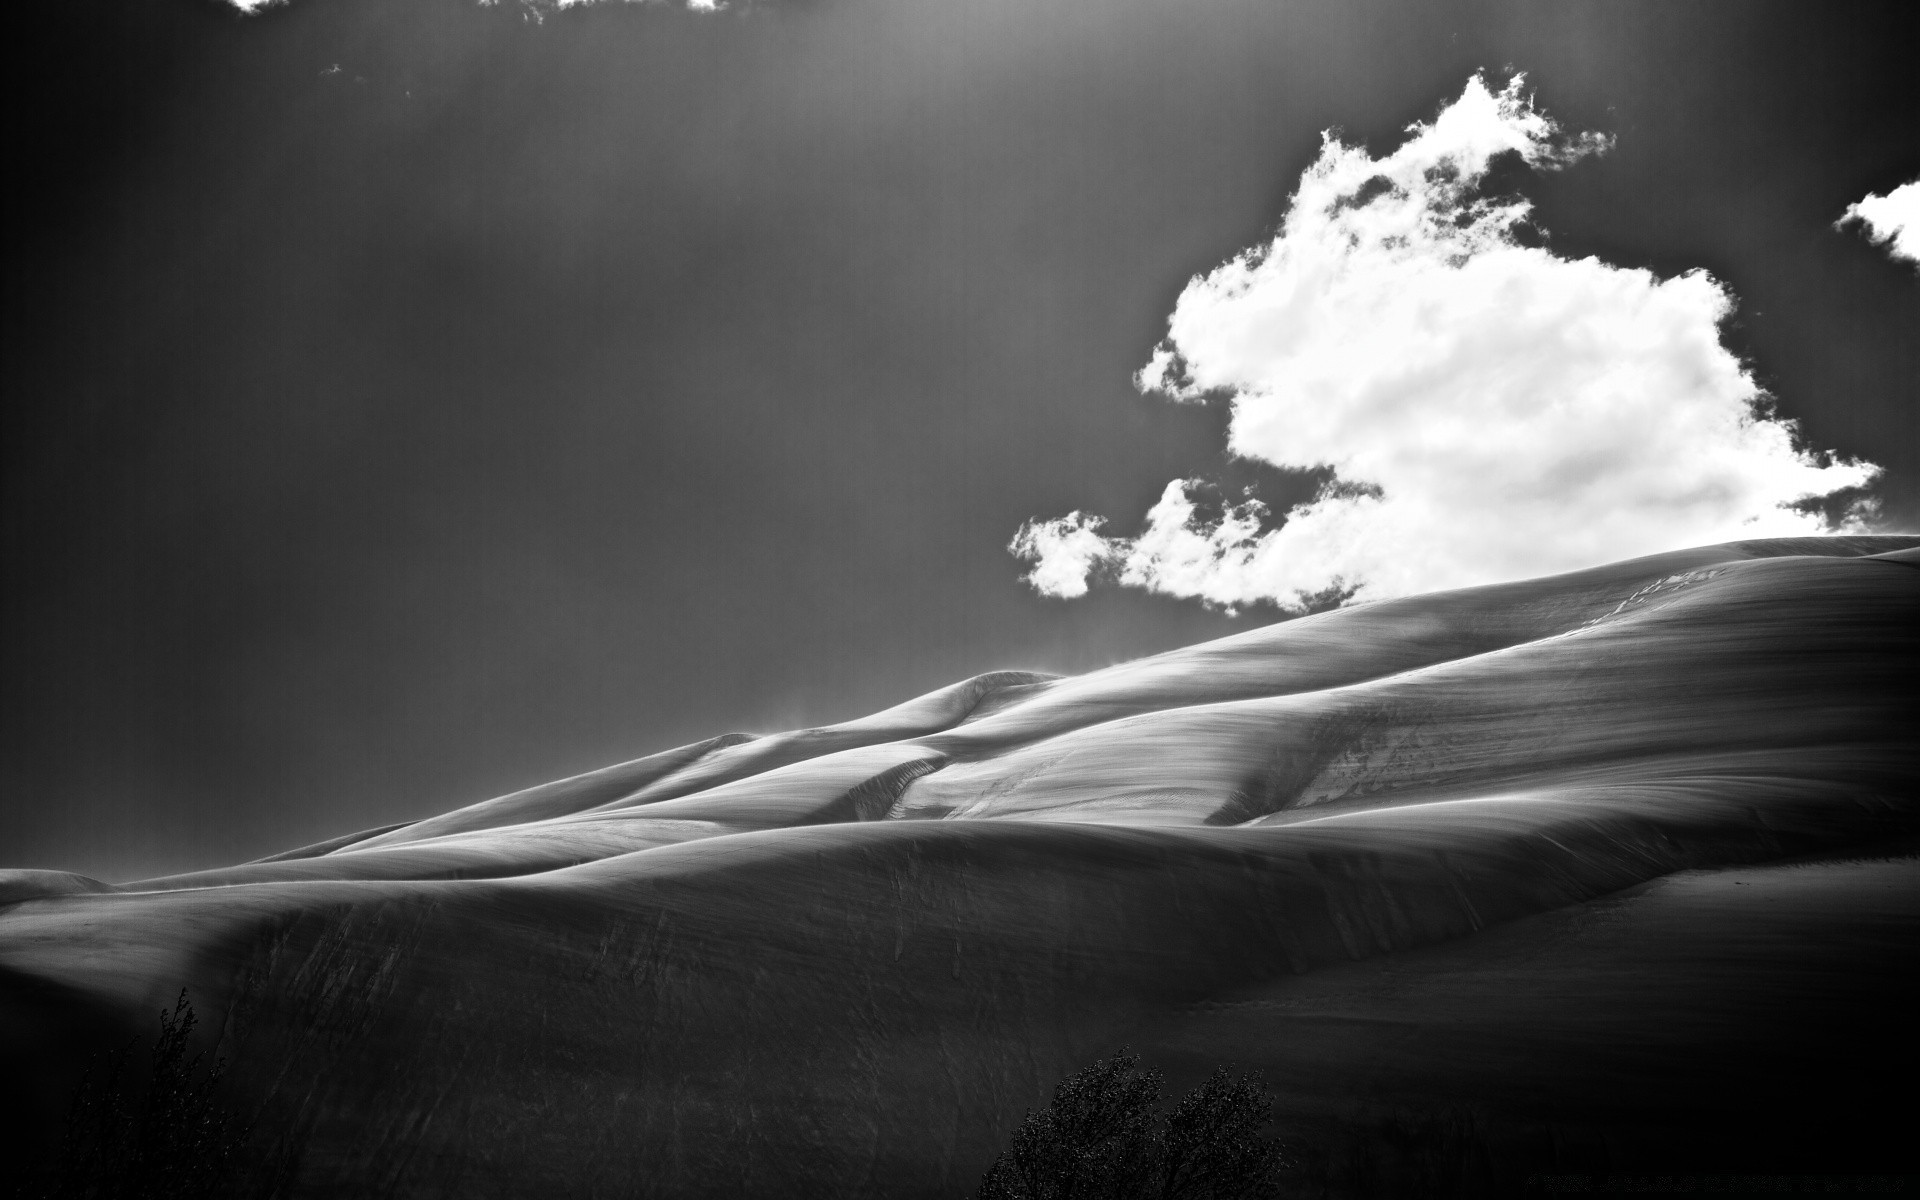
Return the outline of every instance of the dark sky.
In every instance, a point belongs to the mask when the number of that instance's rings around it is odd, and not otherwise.
[[[1920,525],[1916,274],[1832,222],[1850,202],[1920,175],[1915,5],[1278,3],[1249,0],[788,0],[715,15],[628,4],[545,13],[462,0],[302,0],[247,18],[208,0],[62,0],[23,16],[10,42],[5,344],[3,865],[60,867],[116,879],[217,864],[452,806],[712,734],[843,720],[983,669],[1081,670],[1269,621],[1111,589],[1069,604],[1032,595],[1004,546],[1023,519],[1077,509],[1136,515],[1176,476],[1220,471],[1223,413],[1139,397],[1131,387],[1184,283],[1270,231],[1329,125],[1380,151],[1454,97],[1474,69],[1527,71],[1542,108],[1569,127],[1617,135],[1611,154],[1525,183],[1557,250],[1670,273],[1705,266],[1742,299],[1729,339],[1816,445],[1881,462],[1890,526]]]

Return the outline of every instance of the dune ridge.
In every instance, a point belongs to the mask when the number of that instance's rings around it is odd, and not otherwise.
[[[1009,671],[975,677],[855,722],[783,734],[730,734],[428,818],[222,869],[114,886],[0,872],[0,968],[81,996],[130,1022],[184,985],[205,998],[239,1087],[300,1154],[289,1195],[578,1194],[644,1177],[664,1195],[959,1195],[975,1181],[1009,1126],[1063,1073],[1126,1038],[1174,1051],[1217,1002],[1375,960],[1439,953],[1674,877],[1831,854],[1901,856],[1920,829],[1920,577],[1911,568],[1920,537],[1735,542],[1553,577],[1339,609],[1068,679]],[[1324,1086],[1281,1102],[1306,1121],[1359,1110]],[[1291,1027],[1275,1016],[1238,1057],[1285,1059]],[[52,1089],[73,1057],[47,1052],[38,1070]]]

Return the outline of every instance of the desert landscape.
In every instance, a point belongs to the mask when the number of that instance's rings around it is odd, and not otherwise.
[[[1581,0],[59,0],[16,16],[0,367],[0,1195],[42,1200],[1328,1200],[1444,1196],[1919,1192],[1920,913],[1920,5]]]
[[[1920,937],[1920,537],[1858,536],[1736,542],[1540,578],[1351,605],[1072,677],[998,670],[829,728],[722,736],[432,816],[214,870],[114,884],[55,870],[0,871],[0,1000],[28,1151],[51,1170],[69,1097],[93,1056],[145,1034],[184,987],[199,1016],[197,1048],[226,1060],[223,1101],[253,1127],[235,1187],[278,1196],[970,1196],[1014,1126],[1074,1069],[1125,1046],[1185,1088],[1226,1062],[1264,1073],[1296,1195],[1487,1193],[1544,1188],[1566,1176],[1864,1174],[1911,1171],[1914,949]]]

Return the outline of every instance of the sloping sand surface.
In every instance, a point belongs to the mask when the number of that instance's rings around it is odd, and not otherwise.
[[[187,985],[233,1066],[233,1088],[295,1161],[286,1195],[637,1194],[882,1196],[967,1194],[1019,1118],[1060,1076],[1129,1040],[1180,1074],[1229,1060],[1265,1064],[1321,1188],[1503,1187],[1528,1172],[1658,1165],[1726,1168],[1788,1143],[1741,1129],[1821,1128],[1812,1099],[1774,1092],[1770,1118],[1676,1141],[1672,1112],[1699,1112],[1739,1055],[1770,1043],[1781,1071],[1839,1087],[1868,1049],[1913,1058],[1875,1013],[1907,1005],[1873,983],[1910,967],[1919,924],[1908,839],[1920,832],[1920,582],[1910,537],[1737,544],[1665,555],[1571,575],[1343,609],[1070,679],[996,672],[827,730],[719,738],[411,823],[235,867],[108,887],[21,870],[0,878],[0,981],[15,1053],[49,1114],[88,1045],[118,1036]],[[1810,1135],[1773,1161],[1839,1170]],[[1834,854],[1873,857],[1869,865],[1764,866]],[[1855,1121],[1845,1147],[1857,1167],[1877,1127]]]
[[[1920,1031],[1914,1028],[1914,933],[1920,922],[1920,845],[1887,859],[1840,858],[1677,873],[1603,899],[1523,919],[1457,943],[1354,963],[1204,1001],[1134,1032],[1135,1044],[1183,1080],[1232,1058],[1282,1080],[1283,1123],[1316,1131],[1313,1175],[1343,1192],[1398,1192],[1446,1179],[1468,1192],[1497,1190],[1530,1172],[1670,1175],[1677,1163],[1703,1175],[1910,1172],[1911,1104],[1902,1099],[1920,1062]]]

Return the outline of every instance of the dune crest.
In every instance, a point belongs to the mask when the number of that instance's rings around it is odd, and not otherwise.
[[[1321,972],[1458,944],[1676,875],[1836,852],[1893,855],[1920,831],[1919,537],[1736,542],[1543,579],[1367,604],[1273,625],[1074,678],[996,671],[836,727],[759,736],[730,734],[416,821],[217,870],[118,885],[18,870],[0,877],[0,968],[131,1021],[185,985],[204,997],[236,1081],[300,1153],[294,1195],[380,1188],[399,1194],[563,1194],[646,1177],[667,1194],[957,1195],[978,1178],[1003,1132],[1053,1079],[1124,1037],[1176,1048],[1187,1014]],[[37,1070],[53,1089],[72,1060],[49,1050]],[[26,1025],[53,1019],[23,999]]]

